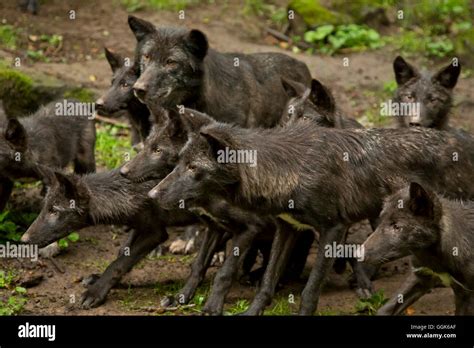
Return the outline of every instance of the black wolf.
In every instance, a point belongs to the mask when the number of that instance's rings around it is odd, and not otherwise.
[[[439,129],[447,129],[449,121],[449,113],[452,106],[452,92],[457,82],[461,69],[461,65],[459,61],[455,61],[433,74],[425,72],[420,72],[414,67],[405,61],[401,56],[397,56],[393,63],[393,66],[398,87],[395,93],[394,102],[399,103],[415,103],[419,105],[419,113],[397,117],[398,122],[400,127],[415,126],[420,126]]]
[[[182,114],[191,123],[199,123],[199,119],[207,119],[208,125],[201,128],[199,135],[188,141],[180,153],[180,159],[176,168],[150,192],[150,196],[157,198],[161,206],[168,209],[176,206],[178,200],[185,200],[187,205],[208,195],[217,194],[246,208],[272,215],[290,214],[296,219],[320,232],[320,243],[317,261],[302,296],[301,314],[311,315],[316,308],[323,280],[334,260],[325,256],[325,247],[335,242],[340,243],[348,226],[364,219],[376,219],[382,207],[382,199],[393,191],[394,177],[418,177],[448,195],[456,197],[473,197],[474,189],[471,183],[474,172],[474,139],[468,135],[451,134],[424,128],[398,129],[347,129],[343,130],[319,127],[307,122],[296,122],[290,126],[271,129],[246,129],[213,121],[205,115],[194,111]],[[258,166],[252,166],[247,163],[221,163],[221,153],[230,150],[249,150],[257,152]],[[260,313],[275,289],[262,288],[249,310],[251,314]],[[282,257],[281,250],[271,250],[275,260]],[[282,272],[274,269],[271,260],[266,272]]]
[[[280,81],[281,76],[297,81],[309,86],[311,79],[310,72],[305,64],[286,55],[278,53],[258,53],[254,54],[220,53],[210,48],[205,34],[198,30],[189,30],[181,28],[156,28],[151,23],[133,16],[129,16],[128,22],[137,39],[136,60],[140,65],[140,76],[134,86],[135,93],[139,99],[150,107],[158,105],[167,109],[182,105],[205,112],[218,120],[247,127],[261,126],[270,127],[278,123],[287,99],[285,92]]]
[[[95,142],[95,125],[89,116],[79,115],[63,115],[60,106],[65,105],[77,105],[75,101],[69,100],[53,102],[43,107],[31,116],[19,119],[9,119],[0,124],[0,175],[3,179],[2,192],[0,200],[0,210],[3,209],[11,192],[12,180],[23,178],[31,178],[42,179],[35,167],[39,164],[55,168],[63,168],[72,162],[76,173],[86,173],[95,171],[95,158],[94,154]]]
[[[319,81],[312,78],[310,89],[298,81],[292,81],[282,77],[282,83],[287,94],[290,98],[287,103],[280,121],[280,125],[287,125],[300,120],[306,121],[306,120],[314,122],[319,126],[331,128],[364,128],[361,124],[355,120],[347,117],[338,109],[334,98],[330,90]]]
[[[124,225],[134,228],[118,256],[94,284],[90,285],[82,297],[82,306],[86,308],[96,307],[105,301],[106,296],[109,291],[133,266],[150,252],[167,239],[166,226],[185,226],[196,221],[195,216],[183,209],[172,211],[166,211],[160,208],[147,197],[147,193],[156,181],[151,181],[139,184],[131,182],[120,175],[119,169],[81,176],[75,175],[65,175],[57,172],[53,173],[49,168],[40,167],[44,177],[49,180],[49,187],[41,213],[22,237],[22,242],[37,244],[42,247],[67,235],[72,231],[76,231],[89,226],[104,224]]]
[[[112,82],[110,87],[96,102],[96,108],[99,113],[106,116],[113,116],[121,112],[125,112],[131,125],[132,146],[144,141],[151,131],[151,126],[150,113],[147,107],[136,98],[133,92],[133,87],[139,76],[139,67],[133,63],[127,65],[124,57],[105,48],[105,54],[113,73]]]
[[[438,273],[449,273],[452,278],[452,286],[456,299],[456,315],[474,315],[474,264],[472,253],[474,242],[474,203],[456,200],[449,200],[437,194],[433,191],[417,183],[412,183],[388,198],[385,203],[378,228],[364,243],[365,257],[365,262],[374,263],[394,260],[408,255],[412,255],[414,267],[427,267]],[[433,278],[418,274],[414,272],[404,285],[401,291],[404,301],[400,304],[397,297],[391,300],[379,310],[378,314],[392,315],[401,313],[431,289],[436,283]]]

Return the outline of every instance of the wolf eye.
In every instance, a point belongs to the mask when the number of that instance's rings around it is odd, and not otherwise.
[[[407,94],[409,95],[406,95],[405,94],[404,99],[410,102],[414,100],[414,96],[411,94]]]
[[[193,164],[189,164],[187,167],[188,170],[192,172],[194,172],[196,170],[196,166]]]
[[[126,88],[130,86],[129,85],[127,82],[122,82],[121,85],[122,88]]]
[[[143,54],[143,58],[146,60],[149,60],[150,59],[150,55],[148,54]]]
[[[397,230],[397,231],[401,229],[401,228],[397,223],[393,222],[391,223],[391,227],[393,227],[393,229]]]
[[[176,61],[174,59],[170,58],[169,57],[166,61],[166,65],[171,65],[176,64]]]
[[[158,147],[155,147],[154,152],[154,153],[158,154],[162,153],[162,149]]]

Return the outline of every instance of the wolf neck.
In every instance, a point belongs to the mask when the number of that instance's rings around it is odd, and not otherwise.
[[[126,223],[149,202],[146,194],[153,187],[149,182],[137,184],[132,183],[121,176],[118,168],[107,172],[91,174],[83,177],[83,182],[88,188],[90,196],[89,213],[95,224],[120,223]]]

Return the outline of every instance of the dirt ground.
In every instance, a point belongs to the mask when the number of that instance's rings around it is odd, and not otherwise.
[[[168,255],[144,260],[124,278],[119,287],[111,291],[105,304],[95,309],[83,310],[76,304],[70,304],[71,294],[78,298],[84,290],[80,282],[83,277],[93,273],[100,273],[115,258],[120,244],[127,235],[120,227],[101,226],[80,231],[81,238],[55,259],[54,263],[49,260],[42,260],[35,264],[15,260],[3,261],[3,268],[13,267],[22,270],[22,278],[30,273],[43,274],[44,278],[39,285],[28,289],[28,302],[25,307],[25,314],[44,315],[50,314],[99,315],[141,315],[160,314],[158,307],[160,299],[167,291],[163,285],[184,280],[189,271],[190,257]],[[202,29],[207,35],[213,48],[223,51],[238,51],[247,53],[266,51],[284,52],[304,61],[309,67],[313,75],[331,88],[339,105],[347,114],[359,118],[367,108],[374,107],[375,100],[370,92],[377,93],[383,88],[383,83],[393,79],[392,62],[396,54],[388,47],[375,51],[349,54],[350,67],[343,67],[343,56],[334,56],[295,54],[275,46],[273,40],[262,33],[262,25],[257,18],[243,18],[236,1],[224,6],[197,6],[185,11],[185,20],[178,20],[177,13],[161,11],[142,11],[135,14],[160,25],[182,25]],[[101,50],[104,45],[131,57],[135,42],[126,22],[127,12],[114,1],[67,1],[51,0],[42,6],[40,14],[36,17],[18,12],[15,0],[7,0],[0,3],[0,20],[21,28],[31,34],[59,34],[64,36],[62,50],[49,62],[29,63],[21,68],[27,71],[40,71],[76,85],[80,85],[103,92],[109,85],[111,72]],[[357,296],[347,285],[348,273],[341,275],[332,274],[325,287],[318,310],[322,314],[353,314]],[[474,130],[473,110],[474,90],[474,77],[461,79],[456,87],[453,125]],[[415,315],[420,314],[444,315],[453,314],[454,302],[450,289],[437,289],[424,297],[413,307]],[[409,269],[408,260],[402,260],[385,266],[375,284],[375,289],[384,289],[386,296],[392,295],[407,276]],[[252,287],[235,284],[225,304],[230,307],[239,299],[251,299],[256,289]],[[295,294],[298,299],[304,282],[283,286],[280,296]],[[67,13],[73,8],[76,12],[76,20],[70,20]],[[306,274],[314,261],[314,249],[307,265]],[[0,56],[11,57],[13,52],[0,50]],[[217,271],[214,266],[208,273],[208,278]],[[293,305],[295,313],[298,305]],[[16,195],[25,194],[20,191]]]

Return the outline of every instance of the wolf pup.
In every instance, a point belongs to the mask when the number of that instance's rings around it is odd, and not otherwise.
[[[447,273],[452,277],[451,285],[455,295],[456,315],[474,315],[474,259],[472,253],[474,246],[474,202],[451,200],[444,198],[425,186],[412,182],[409,186],[399,191],[387,199],[380,217],[380,223],[377,229],[363,244],[365,252],[364,262],[377,263],[394,260],[411,254],[414,267],[427,267],[438,273]],[[400,314],[436,285],[431,277],[425,277],[414,272],[406,282],[399,293],[403,296],[404,301],[399,304],[399,294],[378,310],[378,314],[391,315]]]
[[[258,53],[254,54],[220,53],[210,48],[205,34],[196,29],[190,30],[182,28],[157,28],[151,23],[133,16],[129,16],[128,22],[138,42],[136,50],[136,60],[140,66],[140,76],[134,86],[135,95],[150,108],[157,105],[169,109],[181,105],[205,112],[219,121],[236,124],[245,127],[271,127],[277,124],[288,99],[280,80],[282,76],[309,86],[311,79],[310,72],[304,63],[286,55],[278,53]]]
[[[145,140],[151,130],[151,126],[150,113],[147,107],[136,98],[133,92],[133,87],[139,76],[139,68],[136,64],[131,63],[127,66],[124,57],[104,47],[105,55],[113,73],[111,86],[96,102],[96,108],[99,113],[105,116],[113,116],[122,111],[126,112],[131,127],[132,143],[134,146]]]
[[[420,72],[414,67],[405,61],[401,56],[397,56],[393,63],[396,81],[398,85],[393,101],[399,105],[414,105],[413,111],[407,115],[396,115],[399,127],[418,126],[440,129],[448,129],[449,115],[452,105],[452,94],[461,71],[461,65],[459,61],[455,61],[433,74],[425,72]]]
[[[12,180],[23,178],[31,178],[42,179],[35,167],[39,164],[54,168],[63,168],[72,162],[76,173],[82,174],[95,171],[95,126],[94,121],[89,119],[92,115],[62,114],[65,105],[79,106],[81,103],[71,100],[55,101],[41,108],[33,115],[25,118],[5,120],[0,126],[0,175],[2,179],[0,203],[0,212],[4,207],[10,195],[13,184]]]

